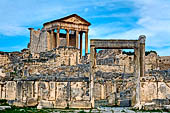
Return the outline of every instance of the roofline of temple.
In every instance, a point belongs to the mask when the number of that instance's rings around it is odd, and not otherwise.
[[[86,22],[89,27],[90,25],[92,24],[81,17],[76,14],[73,14],[59,19],[58,19],[48,22],[44,23],[43,26],[44,26],[50,23],[55,22],[64,22],[61,20],[66,19],[71,17],[75,17],[74,16],[79,18],[81,20]]]

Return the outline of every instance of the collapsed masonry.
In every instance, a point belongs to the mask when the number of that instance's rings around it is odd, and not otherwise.
[[[21,52],[13,52],[9,53],[5,52],[0,53],[1,62],[0,65],[0,99],[7,99],[9,104],[23,107],[24,106],[36,106],[39,108],[90,108],[102,105],[107,106],[131,106],[140,107],[142,106],[146,109],[151,109],[158,108],[160,109],[169,107],[170,91],[170,70],[170,57],[160,56],[153,52],[145,56],[145,39],[142,35],[138,40],[91,40],[91,57],[88,53],[88,27],[90,23],[75,14],[67,17],[46,23],[41,30],[36,31],[31,28],[30,31],[30,39],[29,48],[25,49]],[[85,40],[86,56],[81,57],[82,55],[82,41],[83,37],[80,33],[85,33]],[[122,48],[135,49],[134,55],[123,54]],[[76,32],[68,32],[65,34],[57,32],[60,29],[67,29],[66,31],[74,30]],[[110,50],[101,50],[95,54],[96,49],[101,49],[101,48]],[[80,47],[78,41],[80,39]],[[80,37],[77,37],[79,33]]]

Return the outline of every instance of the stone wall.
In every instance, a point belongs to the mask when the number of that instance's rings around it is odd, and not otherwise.
[[[169,106],[170,102],[170,81],[168,80],[163,79],[153,76],[146,76],[148,77],[143,77],[141,78],[140,87],[140,98],[142,106],[144,106],[144,108],[151,109],[165,109],[168,104]]]
[[[0,99],[7,99],[9,104],[10,104],[21,107],[26,106],[37,106],[37,108],[68,108],[66,107],[73,108],[91,108],[89,84],[89,82],[88,78],[59,78],[52,81],[31,81],[27,80],[11,81],[1,82],[0,85]]]
[[[10,62],[10,60],[8,56],[8,53],[2,52],[0,52],[0,67],[2,67],[9,64]]]
[[[31,53],[38,53],[47,51],[47,35],[50,35],[46,33],[48,32],[41,30],[37,30],[37,31],[32,29],[31,32],[30,48]]]

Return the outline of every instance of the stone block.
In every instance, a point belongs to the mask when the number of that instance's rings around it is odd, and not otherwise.
[[[89,101],[73,101],[69,102],[69,108],[91,108],[91,102]]]
[[[54,106],[53,101],[41,100],[40,101],[37,107],[38,109],[38,107],[47,108],[54,108]]]
[[[24,107],[26,104],[21,101],[15,101],[14,100],[13,105],[19,107]]]
[[[64,108],[69,107],[67,105],[67,101],[65,100],[57,100],[53,102],[54,106],[54,108]]]
[[[56,88],[55,90],[56,86],[56,83],[54,82],[49,82],[49,100],[55,100],[56,96],[56,90],[55,92]]]
[[[16,82],[14,81],[8,81],[6,85],[6,99],[9,100],[15,100],[16,96]]]
[[[28,98],[27,101],[27,106],[36,106],[38,103],[37,99],[33,98]]]
[[[130,107],[131,105],[131,100],[127,100],[129,99],[125,100],[120,100],[120,106],[123,107]]]

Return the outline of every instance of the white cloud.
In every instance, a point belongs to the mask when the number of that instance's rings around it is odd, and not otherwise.
[[[146,35],[147,37],[146,46],[150,46],[153,48],[162,48],[170,45],[170,12],[170,1],[164,0],[132,0],[134,3],[134,13],[131,14],[136,14],[138,15],[133,15],[139,17],[136,23],[133,23],[138,27],[135,27],[125,31],[116,33],[112,33],[109,31],[113,31],[117,28],[114,26],[111,27],[107,26],[99,26],[96,28],[92,28],[91,36],[93,36],[90,38],[106,38],[111,39],[109,38],[124,39],[138,39],[139,35]],[[170,50],[169,48],[167,49],[157,49],[157,51],[159,54],[160,55],[170,55],[168,52]],[[101,36],[101,33],[98,31],[102,28],[105,32]],[[129,15],[128,13],[127,16]]]
[[[0,28],[0,34],[2,34],[8,36],[29,36],[29,32],[27,28],[28,27],[23,27],[12,25],[1,25]]]

